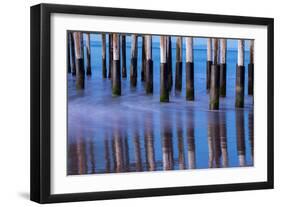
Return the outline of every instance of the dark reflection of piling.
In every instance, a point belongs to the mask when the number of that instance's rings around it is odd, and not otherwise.
[[[153,128],[153,115],[152,113],[148,113],[145,120],[145,124],[144,129],[145,127],[144,136],[145,148],[146,156],[147,170],[149,171],[153,171],[156,169],[155,158],[154,145]]]
[[[182,170],[186,168],[185,163],[184,145],[183,138],[183,124],[182,126],[183,121],[182,116],[180,112],[177,112],[176,115],[176,127],[177,131],[178,145],[178,150],[179,156],[178,154],[179,169]]]
[[[236,128],[237,144],[237,148],[239,164],[240,166],[244,166],[246,165],[245,154],[245,137],[244,120],[244,113],[241,111],[236,111]]]
[[[75,143],[71,144],[72,145],[73,145],[77,159],[78,160],[75,160],[77,164],[76,169],[76,173],[73,174],[85,174],[86,172],[87,167],[86,166],[85,149],[85,144],[83,134],[79,128],[77,131],[77,133],[75,139]]]
[[[96,173],[95,172],[95,167],[96,169],[95,160],[95,151],[94,147],[95,149],[94,138],[92,137],[87,140],[87,145],[88,145],[87,147],[89,151],[89,152],[85,153],[87,154],[87,159],[86,163],[88,163],[87,165],[89,169],[88,170],[88,174]]]
[[[122,141],[121,134],[119,130],[120,129],[114,129],[113,134],[113,144],[115,159],[114,158],[115,164],[115,171],[118,172],[123,172],[124,170],[124,161],[123,146]]]
[[[123,147],[124,151],[123,149],[124,165],[124,169],[122,169],[126,172],[129,172],[130,170],[130,162],[129,151],[128,136],[127,134],[124,134],[124,142]]]
[[[172,134],[172,130],[170,125],[169,122],[165,116],[161,117],[162,133],[161,138],[162,136],[162,148],[163,170],[173,170],[173,151]]]
[[[104,152],[105,164],[105,170],[108,174],[110,172],[111,168],[110,152],[109,145],[110,145],[107,134],[105,136],[104,142],[104,146],[105,154]]]
[[[209,158],[209,168],[216,168],[220,167],[221,147],[220,132],[219,113],[209,113],[208,116],[208,138]]]
[[[224,113],[220,113],[219,117],[220,133],[220,141],[221,151],[222,163],[222,167],[228,167],[228,156],[227,143],[227,139],[226,122],[226,114]]]
[[[139,123],[137,117],[134,117],[133,120],[132,136],[133,138],[134,149],[135,167],[135,171],[139,172],[143,171],[142,157],[141,148],[140,138],[139,129]]]
[[[249,135],[249,139],[251,151],[252,162],[254,165],[254,125],[253,112],[249,112],[248,115],[248,123]]]
[[[196,167],[195,147],[195,143],[194,128],[194,113],[193,111],[189,111],[187,114],[187,138],[188,156],[188,165],[189,169],[195,169]]]

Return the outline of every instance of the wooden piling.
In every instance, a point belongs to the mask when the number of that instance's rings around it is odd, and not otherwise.
[[[172,45],[171,36],[168,36],[167,39],[167,50],[166,48],[167,54],[167,62],[168,78],[168,88],[170,92],[171,90],[173,85],[173,81],[172,66]]]
[[[248,66],[248,95],[253,95],[254,87],[254,40],[250,40],[250,60]]]
[[[113,54],[112,39],[112,34],[109,34],[109,44],[108,48],[109,58],[108,73],[108,78],[111,79],[112,73],[112,62]]]
[[[182,87],[182,37],[177,37],[176,42],[176,66],[175,83],[175,90],[177,91],[181,91]]]
[[[113,46],[113,53],[112,70],[112,95],[115,96],[120,96],[121,94],[121,79],[120,62],[120,50],[119,43],[120,43],[119,39],[119,35],[115,33],[113,35],[113,40],[112,44]]]
[[[84,62],[82,53],[83,53],[81,46],[82,34],[81,32],[73,32],[73,36],[75,49],[76,65],[76,88],[79,89],[84,89],[84,81],[85,75],[84,66]]]
[[[71,71],[73,76],[77,75],[76,74],[76,63],[75,58],[76,60],[75,55],[75,51],[74,42],[73,33],[71,32],[69,32],[70,45],[71,53]]]
[[[221,97],[225,97],[226,95],[226,76],[227,72],[226,63],[227,43],[227,40],[225,39],[221,39],[220,42],[220,95]]]
[[[206,67],[207,65],[206,70],[206,88],[208,92],[210,88],[211,71],[212,59],[212,38],[208,38],[207,41],[207,58]]]
[[[244,106],[244,89],[245,75],[244,56],[244,40],[238,40],[238,61],[236,69],[236,88],[235,92],[236,92],[235,102],[235,106],[238,108],[243,108]]]
[[[145,81],[146,71],[146,39],[145,41],[146,37],[144,36],[142,36],[142,60],[141,75],[141,81]]]
[[[130,74],[130,83],[132,87],[136,87],[137,83],[137,64],[138,48],[137,35],[135,34],[134,33],[131,37],[131,57]]]
[[[166,53],[167,43],[166,36],[161,36],[160,39],[160,102],[169,102],[169,96],[168,79],[167,60],[167,51]]]
[[[86,73],[87,75],[91,75],[92,71],[91,73],[91,56],[90,41],[90,34],[88,33],[86,33]]]
[[[122,77],[125,78],[127,77],[126,60],[126,35],[122,35]]]
[[[153,92],[153,68],[152,51],[152,36],[150,35],[146,35],[145,38],[145,49],[146,49],[145,53],[146,57],[145,59],[146,63],[145,70],[145,83],[146,93],[148,94],[152,94]]]
[[[70,32],[67,32],[67,73],[71,73],[71,47],[70,43],[71,45],[70,40]]]
[[[194,100],[194,72],[193,55],[193,38],[191,37],[186,37],[186,100]]]
[[[209,109],[211,110],[215,110],[219,109],[219,73],[218,56],[219,58],[218,51],[218,40],[219,39],[215,38],[213,40],[213,63],[211,67],[210,88],[210,96]]]
[[[106,60],[106,34],[102,34],[102,70],[103,78],[106,78],[107,76]]]

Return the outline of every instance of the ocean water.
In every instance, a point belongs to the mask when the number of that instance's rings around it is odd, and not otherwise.
[[[127,38],[126,55],[127,79],[122,79],[122,95],[118,97],[111,97],[111,79],[102,79],[101,42],[93,38],[91,42],[91,56],[92,76],[86,77],[85,82],[85,90],[77,91],[75,87],[75,77],[68,73],[68,130],[67,175],[102,173],[133,172],[173,170],[204,169],[208,168],[253,166],[253,97],[247,95],[249,52],[245,50],[245,107],[241,109],[235,109],[235,74],[237,58],[237,52],[235,46],[235,40],[228,41],[227,58],[227,94],[225,98],[220,98],[220,109],[216,111],[209,111],[209,95],[206,90],[206,41],[202,39],[195,40],[194,49],[194,59],[195,101],[185,101],[185,48],[183,48],[183,87],[180,94],[174,92],[174,84],[170,96],[170,103],[160,103],[159,99],[160,87],[159,43],[155,37],[153,44],[153,70],[154,91],[153,95],[146,95],[143,83],[140,78],[141,62],[141,43],[139,39],[138,50],[138,79],[136,88],[131,88],[129,76],[130,64],[130,39]],[[173,38],[172,44],[173,78],[175,82],[175,58],[176,48],[175,39]]]

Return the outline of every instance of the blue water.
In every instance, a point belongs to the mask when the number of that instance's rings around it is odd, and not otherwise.
[[[77,91],[75,87],[75,77],[68,75],[68,162],[67,169],[68,175],[100,173],[125,172],[160,170],[171,170],[197,168],[253,166],[253,106],[253,97],[247,95],[247,79],[249,56],[248,49],[245,53],[245,107],[241,109],[235,109],[235,73],[237,58],[237,52],[233,46],[234,39],[227,51],[227,98],[220,98],[220,111],[209,111],[209,95],[206,90],[206,47],[204,39],[194,40],[201,44],[194,44],[195,101],[185,101],[185,47],[183,53],[183,88],[180,94],[174,92],[174,87],[171,91],[169,103],[160,103],[159,99],[160,71],[159,42],[153,42],[154,91],[153,95],[146,95],[143,83],[140,78],[141,62],[141,38],[139,38],[138,51],[138,77],[137,86],[134,90],[130,86],[129,74],[130,64],[130,41],[127,42],[126,64],[127,68],[127,79],[122,79],[122,95],[118,97],[111,97],[111,80],[102,78],[101,51],[101,42],[96,40],[91,41],[91,56],[92,76],[86,78],[84,91]],[[175,38],[172,42],[173,78],[175,77]]]

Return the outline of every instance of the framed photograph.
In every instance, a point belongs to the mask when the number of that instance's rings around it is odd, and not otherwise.
[[[273,19],[267,18],[159,11],[46,4],[31,6],[31,200],[43,203],[109,199],[248,190],[273,188],[273,56]]]

